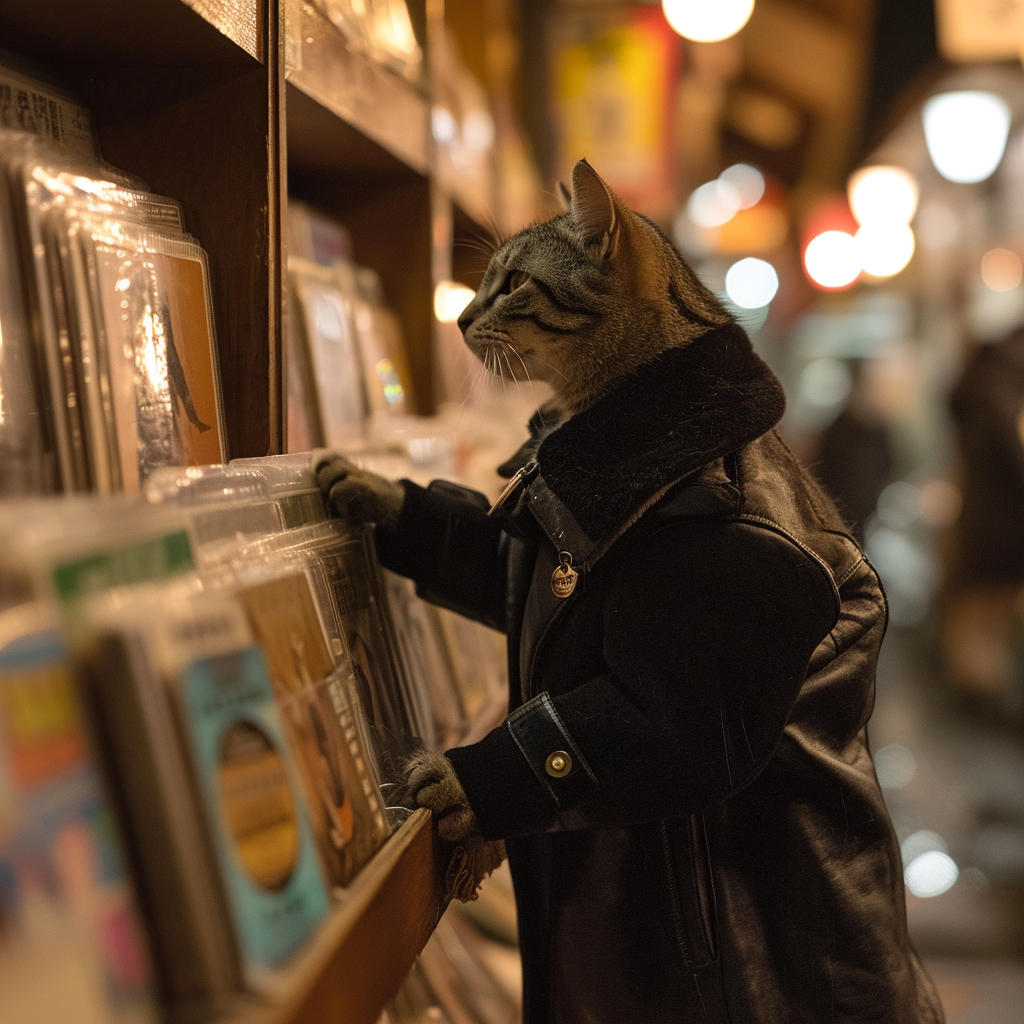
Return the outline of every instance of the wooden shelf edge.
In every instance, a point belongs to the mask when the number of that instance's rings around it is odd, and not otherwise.
[[[261,62],[265,60],[261,17],[263,4],[258,0],[184,0],[185,4],[242,49]]]
[[[218,1024],[311,1024],[328,1021],[334,1024],[375,1024],[383,1008],[387,1005],[429,938],[444,908],[436,879],[430,813],[419,809],[403,824],[352,883],[343,902],[329,916],[306,949],[284,973],[279,993],[269,1002],[248,1005],[221,1019]]]
[[[335,115],[355,128],[404,164],[425,177],[429,171],[429,113],[427,99],[411,84],[362,54],[350,50],[336,28],[310,5],[289,0],[286,10],[286,80]]]

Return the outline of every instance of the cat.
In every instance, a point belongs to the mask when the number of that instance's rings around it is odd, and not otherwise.
[[[770,1024],[791,1020],[935,1024],[943,1018],[936,992],[908,940],[898,846],[871,763],[866,732],[886,611],[879,581],[827,497],[790,454],[773,429],[784,411],[783,389],[738,325],[653,223],[625,206],[587,162],[574,166],[568,211],[522,231],[496,248],[478,291],[458,320],[467,344],[486,366],[513,366],[551,386],[559,411],[554,423],[539,424],[515,460],[520,467],[496,503],[443,481],[427,489],[361,471],[335,452],[317,457],[318,479],[332,513],[374,523],[381,563],[415,580],[421,596],[507,633],[510,714],[478,743],[418,755],[406,766],[403,793],[410,806],[427,807],[449,852],[444,864],[447,896],[472,900],[482,879],[508,854],[516,890],[524,980],[524,1024],[611,1024],[689,1020]]]

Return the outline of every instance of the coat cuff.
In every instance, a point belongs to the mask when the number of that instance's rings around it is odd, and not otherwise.
[[[556,825],[560,814],[569,809],[597,785],[596,777],[557,712],[548,694],[543,693],[514,711],[502,726],[495,729],[477,744],[448,750],[445,755],[453,764],[485,839],[506,838],[545,831]]]

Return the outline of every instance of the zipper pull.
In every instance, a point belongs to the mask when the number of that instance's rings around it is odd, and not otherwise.
[[[524,480],[534,475],[539,467],[536,459],[531,459],[518,470],[509,480],[488,511],[487,516],[491,515],[505,504]]]

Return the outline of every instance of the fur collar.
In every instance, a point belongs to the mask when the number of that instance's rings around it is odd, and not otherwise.
[[[685,347],[669,350],[621,382],[614,390],[543,438],[536,455],[542,480],[589,537],[596,540],[625,521],[635,508],[667,484],[691,473],[713,460],[736,451],[771,429],[780,419],[786,406],[782,386],[767,365],[755,354],[745,330],[733,323],[712,330]]]

